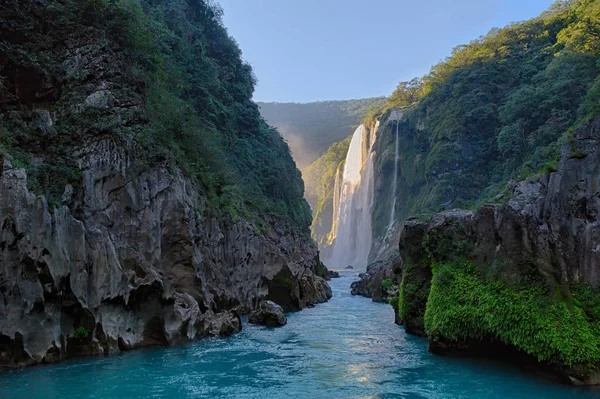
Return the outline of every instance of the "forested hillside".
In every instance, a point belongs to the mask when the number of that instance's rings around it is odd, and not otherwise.
[[[74,145],[81,145],[90,138],[109,135],[119,140],[132,140],[144,149],[144,163],[152,164],[165,159],[179,167],[199,183],[209,202],[208,211],[220,214],[245,212],[272,213],[286,217],[299,229],[306,229],[311,220],[309,210],[303,198],[303,184],[287,146],[276,131],[263,122],[257,106],[251,99],[255,82],[251,67],[241,61],[241,51],[221,23],[221,9],[202,0],[176,1],[95,0],[91,1],[57,0],[43,6],[31,1],[10,1],[3,7],[2,24],[3,31],[0,91],[0,150],[11,155],[27,169],[31,187],[46,195],[50,201],[57,201],[67,183],[80,187],[80,174],[72,155]],[[96,77],[88,64],[95,54],[103,51],[115,53],[124,67],[108,86],[91,93],[88,80],[109,78],[108,71]],[[73,34],[83,35],[89,43],[88,51],[63,62],[63,54],[71,44],[62,42],[62,38]],[[74,88],[66,97],[61,90]],[[142,99],[144,107],[135,106]]]
[[[335,143],[328,148],[327,152],[318,159],[302,170],[302,175],[305,182],[306,188],[305,196],[311,207],[313,216],[313,222],[311,226],[312,235],[320,246],[325,244],[327,236],[331,229],[333,220],[333,195],[336,176],[337,173],[343,173],[344,161],[346,157],[352,136],[350,136],[341,142]]]
[[[547,12],[532,20],[492,30],[485,36],[454,49],[451,56],[431,69],[428,75],[400,85],[390,98],[381,116],[385,121],[391,107],[406,109],[404,120],[399,123],[400,150],[398,204],[397,220],[403,220],[412,215],[456,207],[472,207],[501,193],[507,182],[541,172],[555,170],[561,145],[569,139],[570,131],[600,112],[600,2],[592,0],[556,2]],[[396,124],[384,124],[376,145],[378,170],[383,181],[391,181],[393,173],[393,149]],[[391,193],[389,184],[381,183],[377,185],[374,228],[376,235],[381,236],[388,221]],[[585,155],[573,152],[571,157],[580,157]]]
[[[598,117],[600,113],[600,2],[596,0],[559,1],[537,18],[490,31],[486,36],[454,49],[451,56],[431,69],[427,76],[400,84],[379,116],[384,122],[374,149],[377,153],[374,234],[381,239],[386,233],[392,200],[397,201],[396,219],[402,223],[410,216],[422,216],[402,224],[400,239],[401,261],[393,267],[399,287],[399,298],[393,300],[399,320],[408,332],[429,337],[429,350],[442,354],[456,352],[496,355],[499,351],[516,351],[575,384],[598,384],[598,302],[598,257],[596,251],[598,232]],[[398,170],[394,170],[393,145],[398,134],[400,153]],[[397,171],[399,185],[395,199],[388,184]],[[404,109],[402,120],[391,120],[392,109]],[[388,273],[384,268],[371,268],[373,276]],[[449,210],[460,207],[477,211]]]
[[[385,104],[385,98],[370,98],[357,100],[335,101],[322,101],[310,103],[258,103],[261,114],[269,124],[277,127],[280,132],[290,146],[294,158],[300,169],[304,168],[325,153],[328,148],[334,143],[340,142],[352,134],[353,130],[369,112],[371,108],[377,109]]]

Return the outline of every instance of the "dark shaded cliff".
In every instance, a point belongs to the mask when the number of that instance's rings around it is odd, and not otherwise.
[[[311,219],[300,175],[282,138],[264,122],[251,98],[254,82],[251,68],[240,60],[241,52],[220,22],[220,9],[202,0],[151,1],[61,0],[43,1],[0,1],[0,151],[2,155],[0,183],[0,367],[57,361],[68,356],[107,354],[149,345],[162,345],[209,335],[229,335],[241,329],[240,315],[256,307],[261,299],[270,298],[291,312],[326,300],[331,293],[326,282],[316,275],[324,273],[314,242],[307,236]]]

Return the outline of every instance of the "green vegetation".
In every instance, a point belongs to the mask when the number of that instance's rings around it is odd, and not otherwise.
[[[281,281],[284,287],[288,288],[286,289],[291,289],[292,287],[292,279],[288,277],[286,277],[281,280]]]
[[[382,279],[381,286],[384,292],[387,291],[392,288],[393,284],[392,279],[388,278],[387,278],[383,280]]]
[[[258,103],[261,114],[269,124],[277,127],[292,149],[292,153],[299,167],[303,169],[323,155],[330,146],[347,138],[374,106],[381,108],[385,103],[385,98],[370,98],[368,99],[337,101],[323,101],[308,103]]]
[[[0,105],[0,149],[22,162],[27,168],[32,187],[55,203],[62,193],[66,182],[80,188],[81,176],[73,153],[95,138],[110,138],[124,146],[132,140],[139,147],[136,171],[146,170],[145,166],[163,163],[180,169],[197,184],[208,200],[207,212],[224,217],[272,214],[284,217],[297,229],[307,232],[311,221],[310,209],[303,198],[303,183],[286,144],[276,131],[264,122],[255,103],[251,99],[255,82],[250,66],[242,62],[240,50],[221,22],[221,10],[210,1],[200,0],[52,0],[42,3],[30,0],[3,6],[2,24],[8,28],[2,35],[0,48],[6,59],[1,68],[3,101]],[[109,58],[101,80],[106,80],[111,90],[95,92],[94,82],[99,83],[98,71],[74,64],[72,59],[65,60],[65,39],[74,40],[85,37],[87,57],[98,59]],[[48,123],[50,116],[28,111],[33,102],[35,108],[48,110],[48,115],[60,115],[53,123]],[[11,70],[26,70],[29,76],[27,86]]]
[[[336,175],[343,172],[343,164],[347,154],[351,139],[351,136],[341,142],[332,144],[325,154],[306,168],[302,170],[302,174],[306,187],[306,192],[305,196],[313,211],[313,219],[311,228],[313,237],[319,244],[324,244],[331,229],[332,225],[334,191]]]
[[[509,179],[520,179],[534,174],[555,171],[560,149],[569,131],[600,112],[600,3],[592,0],[557,1],[547,12],[532,20],[493,30],[468,44],[456,47],[448,58],[432,68],[429,74],[419,79],[401,83],[379,115],[385,121],[391,108],[405,108],[404,122],[385,124],[378,134],[376,176],[387,182],[392,181],[394,138],[398,127],[400,140],[400,177],[397,193],[397,219],[401,221],[417,213],[427,213],[455,207],[471,208],[498,195]],[[377,184],[373,229],[376,238],[383,235],[388,224],[392,192],[389,184]],[[584,156],[574,152],[573,157]]]
[[[87,338],[88,337],[90,332],[85,328],[85,327],[81,326],[76,329],[75,330],[73,336],[74,338],[79,339]]]
[[[415,78],[408,82],[401,82],[387,101],[384,109],[387,110],[393,108],[397,108],[401,109],[408,108],[418,103],[423,97],[425,93],[425,88],[423,80],[418,78]]]
[[[398,304],[398,316],[409,332],[427,335],[431,343],[442,341],[444,347],[448,348],[455,344],[461,347],[482,341],[498,340],[534,357],[539,361],[562,368],[576,366],[575,372],[584,377],[600,363],[600,292],[591,290],[589,286],[574,286],[556,279],[541,271],[526,252],[490,261],[472,241],[471,227],[447,221],[441,228],[415,230],[404,244],[403,259],[403,278],[401,283]],[[418,239],[422,232],[420,246]]]
[[[600,360],[600,296],[594,294],[586,287],[573,291],[573,299],[562,298],[540,284],[516,288],[497,280],[486,280],[469,261],[444,264],[434,264],[433,277],[425,314],[425,328],[431,340],[443,339],[458,342],[494,337],[538,358],[537,360],[569,366],[583,364],[592,367]]]
[[[333,194],[333,187],[337,170],[340,169],[341,163],[345,160],[352,136],[348,136],[345,140],[331,145],[321,157],[302,170],[302,176],[306,186],[306,191],[305,196],[312,208],[314,213],[319,213],[317,210],[324,205],[325,201],[331,201]]]
[[[328,270],[325,265],[321,262],[319,261],[316,268],[315,274],[320,277],[325,278],[328,276]]]

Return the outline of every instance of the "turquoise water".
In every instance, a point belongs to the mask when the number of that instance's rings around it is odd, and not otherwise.
[[[372,303],[369,299],[350,296],[348,287],[354,277],[345,277],[331,281],[335,297],[328,303],[290,315],[288,325],[278,330],[246,325],[243,332],[229,339],[210,339],[182,346],[134,351],[116,357],[84,359],[0,374],[0,399],[89,398],[376,398],[600,398],[600,390],[562,386],[521,372],[516,368],[490,362],[439,357],[428,354],[426,340],[407,335],[402,328],[393,323],[393,311],[389,305]]]

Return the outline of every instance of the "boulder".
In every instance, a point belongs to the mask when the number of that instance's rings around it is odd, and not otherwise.
[[[350,287],[352,295],[357,295],[372,298],[373,302],[387,302],[398,294],[398,286],[392,268],[393,263],[391,259],[386,262],[378,261],[370,264],[367,268],[366,273],[359,273],[359,280],[353,282]],[[400,262],[398,257],[394,262]]]
[[[249,315],[249,323],[263,325],[270,327],[280,327],[287,324],[287,319],[284,313],[283,308],[274,302],[269,300],[261,302],[258,308],[252,311]]]
[[[327,274],[328,279],[334,278],[338,278],[340,277],[339,272],[331,270],[329,270],[328,269]]]

